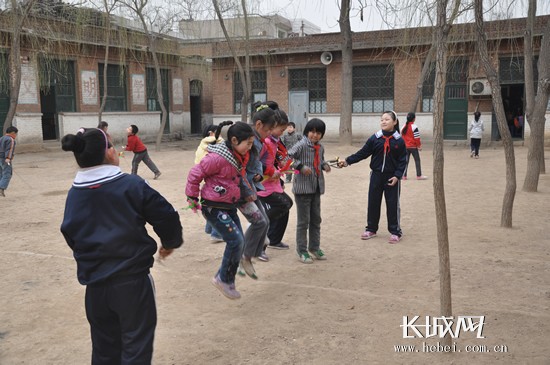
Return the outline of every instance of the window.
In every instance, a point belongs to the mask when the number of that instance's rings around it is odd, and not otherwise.
[[[353,113],[381,112],[394,109],[394,72],[393,65],[380,65],[378,66],[357,66],[353,68]]]
[[[126,71],[124,67],[119,65],[113,65],[109,64],[107,70],[107,98],[104,111],[127,111],[127,92]],[[104,92],[103,91],[104,87],[103,76],[104,64],[99,64],[98,70],[99,86],[100,97],[102,101]]]
[[[252,88],[250,97],[253,102],[260,99],[257,98],[262,97],[264,102],[267,97],[267,91],[266,70],[261,70],[257,71],[250,71],[251,83],[251,88]],[[234,110],[234,114],[240,114],[242,109],[242,105],[243,90],[241,82],[240,73],[235,71],[233,80]]]
[[[74,61],[60,60],[39,58],[39,74],[41,89],[45,94],[52,92],[55,98],[55,112],[76,112],[76,96],[75,80]]]
[[[309,69],[297,69],[289,70],[289,90],[305,90],[309,92],[309,113],[326,113],[327,103],[326,80],[326,68],[311,68]]]
[[[467,84],[468,70],[469,65],[467,60],[455,59],[450,61],[447,67],[447,81],[446,79],[447,84]]]
[[[433,94],[434,96],[435,73],[435,62],[432,62],[429,69],[428,73],[425,78],[423,83],[422,90],[422,112],[433,112],[434,106],[434,101]]]

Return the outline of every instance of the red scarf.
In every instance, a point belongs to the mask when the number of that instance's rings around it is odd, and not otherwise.
[[[321,146],[318,144],[313,144],[313,148],[315,149],[314,163],[314,167],[318,177],[319,175],[320,177],[320,168],[319,170],[320,164],[320,152],[319,154],[320,148]]]
[[[233,155],[238,162],[240,163],[241,167],[239,171],[245,182],[246,180],[247,182],[246,173],[246,167],[248,162],[250,158],[250,151],[246,152],[245,156],[243,156],[237,152],[233,151]]]
[[[389,153],[390,149],[390,139],[393,138],[393,135],[389,136],[383,136],[385,135],[381,136],[384,138],[384,155],[387,155]]]

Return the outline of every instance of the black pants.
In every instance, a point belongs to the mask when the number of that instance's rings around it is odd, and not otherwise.
[[[471,151],[475,153],[474,154],[475,156],[479,156],[479,151],[481,140],[480,138],[471,138]]]
[[[92,351],[92,365],[150,365],[152,360],[154,335],[157,319],[154,288],[151,275],[144,274],[136,276],[126,277],[111,281],[101,285],[87,286],[85,300],[86,314],[91,327]]]
[[[400,207],[399,203],[400,187],[400,180],[395,186],[389,186],[388,181],[393,175],[393,173],[382,173],[373,171],[371,174],[368,196],[367,225],[366,230],[376,233],[378,231],[381,212],[382,195],[384,195],[386,206],[388,226],[388,231],[392,234],[400,236],[403,234],[402,233],[399,222],[400,218]]]
[[[404,176],[407,177],[408,168],[410,160],[411,154],[413,157],[415,162],[416,172],[416,176],[422,176],[421,165],[420,157],[419,152],[417,148],[408,148],[407,151],[407,166],[405,170]]]
[[[287,227],[289,218],[289,212],[293,204],[293,200],[284,192],[282,193],[273,193],[266,197],[261,197],[261,200],[264,205],[270,223],[267,236],[272,246],[281,242]]]

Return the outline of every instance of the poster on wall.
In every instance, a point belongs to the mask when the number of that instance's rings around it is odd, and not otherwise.
[[[18,104],[38,104],[38,96],[37,79],[35,69],[33,65],[29,63],[21,63],[21,81],[19,95]]]
[[[82,71],[81,74],[82,103],[85,105],[97,105],[98,101],[98,89],[96,73],[95,71]]]
[[[174,105],[183,105],[184,101],[182,79],[176,78],[175,77],[172,81],[173,102]]]
[[[145,105],[145,74],[132,74],[132,101],[134,105]]]

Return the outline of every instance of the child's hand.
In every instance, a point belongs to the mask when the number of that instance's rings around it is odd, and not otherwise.
[[[388,183],[386,183],[390,186],[395,186],[397,184],[398,180],[398,178],[394,176],[389,179],[388,178]]]
[[[312,170],[308,166],[304,166],[303,168],[302,166],[301,173],[304,174],[306,176],[310,176],[312,174]]]
[[[167,249],[163,247],[160,247],[158,252],[159,254],[159,259],[163,260],[164,259],[173,253],[174,249]]]
[[[338,167],[343,168],[343,167],[347,167],[348,165],[346,161],[344,160],[340,160],[342,161],[338,161]]]
[[[331,171],[331,169],[330,165],[326,164],[325,164],[323,168],[324,171],[328,173],[332,172]]]

